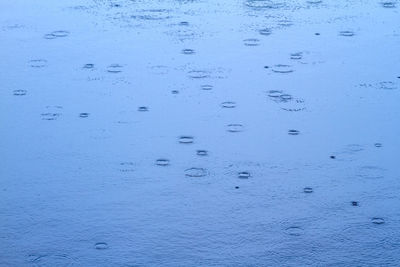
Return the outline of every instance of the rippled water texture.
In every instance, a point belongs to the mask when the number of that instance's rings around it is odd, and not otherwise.
[[[2,0],[0,4],[1,87],[0,94],[0,266],[303,266],[400,266],[400,167],[398,155],[400,148],[400,2],[396,0],[115,0]]]

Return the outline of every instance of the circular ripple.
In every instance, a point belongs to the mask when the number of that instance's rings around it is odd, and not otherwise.
[[[202,79],[210,77],[210,73],[208,71],[198,70],[188,71],[188,76],[193,79]]]
[[[213,89],[213,86],[211,85],[203,85],[202,84],[201,89],[204,90],[208,91]]]
[[[375,143],[374,146],[378,148],[381,148],[383,145],[380,143]]]
[[[383,218],[379,217],[373,217],[371,220],[371,222],[378,225],[386,223],[385,222],[385,220]]]
[[[309,187],[305,187],[303,190],[304,193],[313,193],[313,188]]]
[[[297,130],[292,130],[294,129],[288,131],[289,136],[290,135],[298,135],[301,133]]]
[[[13,93],[14,96],[25,96],[27,94],[27,90],[19,89],[18,90],[14,90]]]
[[[347,37],[351,37],[355,35],[356,34],[352,31],[346,30],[348,31],[340,31],[339,34],[341,36]]]
[[[122,72],[123,68],[123,66],[118,64],[112,64],[107,67],[107,72],[112,73],[118,73]]]
[[[285,3],[283,2],[278,1],[274,0],[247,0],[245,3],[246,6],[255,10],[262,9],[274,9],[281,8],[285,6]]]
[[[260,29],[259,32],[259,34],[266,36],[270,35],[272,34],[272,30],[269,28],[263,28],[265,29]]]
[[[37,68],[42,68],[46,66],[47,64],[47,60],[43,59],[33,59],[35,60],[31,60],[28,62],[30,67]]]
[[[180,136],[179,139],[179,143],[184,144],[192,144],[194,142],[194,138],[191,136]]]
[[[185,175],[188,177],[202,177],[207,176],[208,173],[206,169],[202,168],[194,167],[190,168],[185,170]]]
[[[208,156],[208,151],[206,150],[197,150],[196,153],[198,156]]]
[[[79,117],[83,118],[87,118],[89,115],[89,113],[81,113],[80,112]]]
[[[288,235],[294,236],[298,236],[302,235],[304,231],[301,227],[296,226],[293,226],[286,228],[285,231]]]
[[[138,107],[138,111],[141,112],[145,112],[149,111],[149,108],[145,106],[140,106],[142,107]]]
[[[243,40],[245,46],[259,46],[260,44],[260,40],[255,38],[251,38]]]
[[[396,2],[392,1],[383,1],[385,2],[381,2],[382,7],[387,8],[395,8],[396,6]]]
[[[238,132],[242,132],[244,130],[244,126],[241,124],[228,124],[227,127],[227,131],[230,132],[234,133]]]
[[[251,177],[251,174],[249,172],[243,171],[238,173],[238,178],[243,179],[247,179]]]
[[[302,59],[303,54],[301,53],[303,52],[298,52],[296,53],[292,53],[290,57],[292,60],[298,60]]]
[[[221,107],[226,108],[234,108],[236,107],[236,103],[231,101],[225,101],[227,102],[222,102],[221,105]]]
[[[103,242],[99,242],[95,244],[95,249],[100,250],[104,250],[109,248],[107,243]]]
[[[59,266],[61,267],[66,266],[64,267],[71,266],[78,266],[78,265],[77,261],[67,255],[61,254],[63,255],[47,255],[36,257],[32,262],[34,266],[39,266],[43,267],[50,266],[48,267]]]
[[[195,54],[195,50],[191,49],[184,49],[180,52],[183,52],[181,53],[187,55],[191,55]]]
[[[280,97],[283,93],[282,91],[278,90],[269,90],[268,92],[268,96],[272,98],[276,98]]]
[[[389,81],[384,81],[386,82],[380,82],[379,85],[380,89],[387,90],[393,90],[397,89],[397,85],[393,82]]]
[[[273,66],[272,71],[276,73],[280,73],[284,74],[293,72],[294,71],[290,65],[282,64],[277,64]]]
[[[157,159],[156,161],[156,165],[161,166],[166,166],[170,165],[170,161],[168,159],[162,158],[161,159]]]
[[[83,67],[83,69],[93,69],[94,68],[94,64],[88,63],[89,64],[85,64]]]

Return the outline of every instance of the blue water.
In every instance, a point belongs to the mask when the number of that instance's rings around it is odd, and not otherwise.
[[[100,0],[16,0],[0,1],[0,266],[400,266],[400,168],[398,154],[400,147],[400,1],[358,0],[287,1],[283,0],[122,0],[118,1]]]

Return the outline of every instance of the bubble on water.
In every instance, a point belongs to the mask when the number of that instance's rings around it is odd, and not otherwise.
[[[293,226],[286,228],[285,231],[288,235],[294,236],[298,236],[302,235],[304,231],[301,227],[296,226]]]
[[[191,55],[195,54],[195,50],[191,49],[184,49],[180,52],[183,54],[187,55]]]
[[[226,101],[221,103],[221,107],[226,108],[234,108],[236,107],[236,103],[231,101]]]
[[[255,38],[251,38],[243,40],[245,46],[259,46],[260,44],[260,40]]]
[[[396,6],[396,2],[394,1],[385,1],[381,2],[382,7],[387,8],[395,8]]]
[[[180,136],[179,139],[179,143],[184,144],[192,144],[194,141],[194,137],[190,136]]]
[[[238,173],[238,178],[243,179],[247,179],[251,177],[251,174],[250,173],[246,171],[243,171]]]
[[[107,67],[107,72],[116,74],[117,73],[121,73],[123,69],[123,66],[119,64],[112,64]]]
[[[303,190],[304,193],[313,193],[313,188],[309,187],[305,187]]]
[[[244,126],[241,124],[228,124],[227,127],[227,131],[230,132],[234,133],[241,132],[244,130]]]
[[[94,249],[100,250],[104,250],[109,248],[108,244],[104,242],[100,242],[96,243],[94,247],[96,248]]]
[[[79,117],[83,118],[87,118],[89,115],[89,113],[81,113],[80,112]]]
[[[202,84],[201,89],[204,90],[208,91],[213,89],[215,87],[211,85],[203,85]]]
[[[280,73],[284,74],[293,72],[292,66],[284,64],[277,64],[272,67],[272,71],[275,73]]]
[[[289,94],[281,94],[279,97],[280,102],[287,102],[293,99],[293,96]]]
[[[340,31],[339,34],[341,36],[347,37],[351,37],[355,35],[356,34],[352,31],[348,30],[344,31]]]
[[[140,106],[139,108],[138,106],[138,111],[141,112],[145,112],[149,111],[149,108],[145,106]]]
[[[180,24],[178,25],[183,26],[189,26],[189,22],[185,21],[182,21],[178,23]]]
[[[372,223],[374,224],[381,225],[379,224],[384,224],[385,222],[386,221],[382,218],[380,217],[373,217],[371,220]]]
[[[172,90],[171,93],[174,94],[179,94],[179,90]]]
[[[272,29],[268,28],[263,28],[265,29],[260,29],[259,32],[259,34],[266,36],[271,35],[272,33]]]
[[[188,177],[203,177],[208,175],[208,171],[204,168],[194,167],[190,168],[185,170],[185,175]]]
[[[33,266],[47,267],[59,266],[63,267],[63,266],[67,267],[68,266],[80,266],[79,262],[75,259],[65,254],[56,254],[54,255],[48,255],[36,256],[32,255],[30,256],[34,259],[30,262],[32,262]]]
[[[379,84],[379,88],[383,90],[395,90],[397,89],[397,85],[394,82],[390,81],[383,81],[385,82],[380,82]]]
[[[15,96],[25,96],[27,94],[27,90],[19,89],[15,90],[13,92],[14,97]]]
[[[307,0],[307,3],[310,4],[318,4],[322,3],[322,0]]]
[[[170,165],[170,160],[163,158],[159,159],[156,160],[156,165],[161,166],[166,166]]]
[[[288,131],[288,134],[291,135],[298,135],[301,133],[297,130],[292,129]]]
[[[198,156],[208,156],[208,151],[206,150],[197,150],[196,153]]]
[[[298,60],[302,59],[303,55],[303,53],[301,52],[295,52],[297,53],[292,53],[290,56],[291,59],[294,60]]]
[[[188,76],[193,79],[201,79],[208,78],[210,77],[210,73],[209,71],[201,70],[193,70],[188,72]]]
[[[94,69],[94,64],[90,63],[88,63],[84,65],[83,68],[84,69]]]
[[[33,59],[35,60],[30,60],[28,63],[30,67],[37,68],[42,68],[46,66],[47,64],[47,60],[43,59]]]
[[[354,206],[359,206],[359,202],[357,201],[351,201],[351,205]]]

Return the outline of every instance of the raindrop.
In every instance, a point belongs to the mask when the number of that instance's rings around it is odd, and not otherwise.
[[[352,206],[359,206],[359,202],[357,201],[353,201],[351,202]]]
[[[194,138],[191,136],[180,136],[179,139],[179,143],[184,144],[192,144],[194,142]]]
[[[179,90],[172,90],[171,93],[174,94],[179,94]]]
[[[185,175],[188,177],[203,177],[207,175],[208,173],[206,169],[202,168],[193,167],[185,170]]]
[[[228,124],[227,127],[227,131],[230,132],[234,133],[238,132],[242,132],[244,128],[242,124]]]

